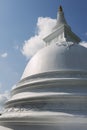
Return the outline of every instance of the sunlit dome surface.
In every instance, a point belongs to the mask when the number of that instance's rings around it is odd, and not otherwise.
[[[65,45],[61,45],[55,44],[56,45],[51,45],[40,50],[29,62],[26,67],[22,76],[22,80],[23,79],[31,75],[32,75],[45,72],[51,71],[68,70],[85,70],[83,71],[87,70],[87,59],[86,57],[87,53],[87,49],[78,44],[74,44],[70,46]]]

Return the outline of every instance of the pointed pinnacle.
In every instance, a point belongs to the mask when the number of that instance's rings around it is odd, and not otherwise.
[[[58,10],[59,12],[63,12],[62,6],[60,5]]]

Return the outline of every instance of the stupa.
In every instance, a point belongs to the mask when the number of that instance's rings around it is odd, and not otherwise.
[[[81,41],[79,37],[74,33],[72,31],[69,25],[67,24],[62,7],[60,6],[58,11],[57,18],[57,22],[55,26],[52,31],[53,32],[43,39],[45,41],[46,45],[46,46],[35,54],[31,59],[27,65],[22,76],[22,77],[19,82],[16,86],[11,92],[11,97],[9,101],[5,104],[5,109],[3,112],[2,116],[0,116],[0,130],[78,130],[87,130],[87,56],[87,49],[79,44],[80,40]]]

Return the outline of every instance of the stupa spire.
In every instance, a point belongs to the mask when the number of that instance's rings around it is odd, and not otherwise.
[[[58,9],[59,12],[62,12],[63,10],[62,6],[60,5]]]
[[[60,5],[58,9],[57,17],[57,21],[56,26],[52,29],[55,30],[59,27],[59,26],[64,25],[68,26],[70,29],[69,25],[68,25],[64,15],[64,12],[62,6]]]
[[[67,46],[67,42],[71,44],[71,42],[74,43],[78,43],[82,40],[73,32],[72,33],[71,27],[68,25],[64,15],[64,12],[62,6],[60,5],[58,9],[57,17],[56,24],[52,30],[51,34],[50,34],[46,37],[43,39],[46,43],[46,45],[54,44],[57,43],[61,43],[61,45],[65,43],[66,43]]]

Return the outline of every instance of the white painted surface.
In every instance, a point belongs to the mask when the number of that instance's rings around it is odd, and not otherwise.
[[[52,71],[69,70],[74,70],[72,71],[77,70],[85,70],[83,71],[87,70],[87,57],[86,59],[87,53],[87,49],[78,44],[75,44],[68,47],[67,45],[61,45],[54,44],[50,45],[42,49],[30,60],[25,69],[21,79],[25,79],[23,78],[40,73]]]

